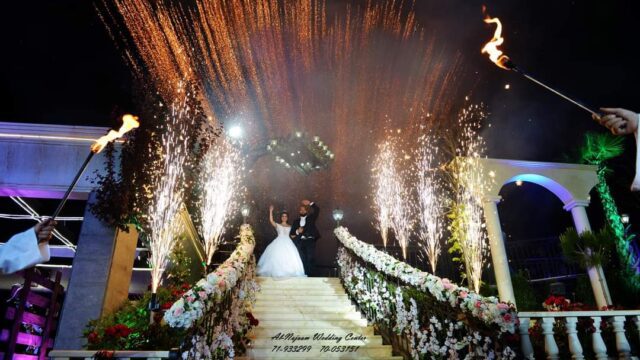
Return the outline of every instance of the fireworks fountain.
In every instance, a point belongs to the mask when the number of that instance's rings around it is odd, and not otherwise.
[[[458,126],[460,130],[459,144],[456,150],[456,158],[453,164],[453,175],[456,186],[455,199],[457,209],[456,224],[453,228],[458,239],[468,283],[473,290],[479,293],[483,269],[486,262],[488,250],[487,237],[483,218],[482,199],[483,189],[489,184],[490,176],[482,171],[478,161],[485,149],[484,140],[478,133],[479,122],[486,117],[482,106],[476,105],[470,105],[461,112],[458,121]]]
[[[413,224],[411,218],[411,206],[409,190],[405,183],[406,178],[397,163],[397,148],[392,137],[390,137],[379,146],[379,151],[374,161],[373,175],[374,187],[374,200],[377,217],[377,226],[382,236],[385,247],[388,239],[388,229],[392,228],[396,239],[402,250],[403,259],[406,259],[410,235]]]
[[[219,139],[208,152],[205,156],[201,171],[201,178],[202,198],[199,205],[200,219],[200,228],[208,264],[210,263],[213,255],[217,249],[225,229],[225,225],[230,216],[236,211],[239,205],[239,199],[242,189],[243,159],[238,148],[224,139]]]
[[[434,143],[435,141],[434,137],[426,135],[420,139],[420,145],[416,155],[415,172],[417,179],[416,189],[417,195],[417,207],[420,245],[428,259],[433,274],[435,275],[438,258],[440,256],[444,223],[444,213],[442,203],[442,186],[437,176],[438,167],[435,163],[438,150]]]
[[[290,176],[275,176],[272,169],[256,171],[252,181],[261,193],[280,193],[287,197],[303,192],[327,194],[328,200],[346,203],[362,201],[366,186],[352,186],[359,190],[347,189],[343,185],[363,176],[372,166],[364,161],[355,161],[353,157],[374,153],[376,143],[385,137],[384,130],[374,125],[386,114],[394,119],[394,126],[405,128],[424,124],[423,111],[433,114],[428,123],[447,118],[453,108],[462,56],[417,23],[410,4],[398,1],[383,3],[372,1],[328,5],[324,0],[299,1],[285,0],[231,0],[222,2],[214,0],[195,0],[192,6],[172,2],[141,0],[117,0],[100,7],[104,19],[134,71],[157,88],[169,100],[173,95],[173,84],[185,78],[199,87],[201,103],[213,121],[226,124],[232,121],[244,128],[247,145],[264,143],[300,130],[320,136],[335,153],[335,160],[329,170],[315,174],[313,183]],[[359,131],[368,136],[352,136]],[[286,198],[286,202],[300,199]]]
[[[151,274],[152,280],[152,292],[154,295],[161,282],[163,274],[168,263],[169,256],[175,244],[176,237],[181,233],[183,224],[178,217],[180,211],[183,205],[184,186],[184,168],[187,161],[188,147],[188,139],[185,138],[186,130],[190,124],[189,114],[191,110],[186,103],[186,97],[183,96],[184,100],[175,102],[171,105],[169,114],[167,117],[166,130],[161,137],[162,149],[154,149],[150,151],[158,151],[160,160],[151,187],[153,196],[148,209],[149,242],[150,256],[149,261],[152,268]]]
[[[375,225],[382,237],[384,247],[386,248],[388,240],[388,232],[391,227],[391,213],[393,193],[395,175],[397,174],[394,167],[394,153],[389,142],[383,142],[379,147],[379,151],[374,161],[374,166],[372,170],[372,177],[374,185],[374,209],[376,216],[376,221]]]

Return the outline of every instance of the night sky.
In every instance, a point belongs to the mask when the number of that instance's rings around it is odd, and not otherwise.
[[[594,107],[615,106],[640,111],[640,59],[635,54],[640,42],[636,1],[534,1],[514,0],[492,1],[431,1],[417,0],[416,10],[420,23],[435,31],[464,55],[464,70],[472,75],[467,88],[474,99],[485,101],[491,114],[490,125],[482,132],[488,143],[488,157],[546,161],[574,161],[585,131],[601,131],[587,113],[510,72],[498,69],[479,50],[493,33],[493,27],[486,27],[482,21],[481,5],[486,3],[490,15],[500,17],[505,27],[505,51],[519,66],[538,78]],[[98,16],[92,1],[72,0],[42,1],[6,1],[0,13],[0,33],[3,41],[0,59],[0,121],[105,126],[115,126],[120,114],[137,110],[132,89],[133,77]],[[556,234],[570,223],[570,216],[559,207],[559,202],[545,191],[531,185],[520,189],[510,186],[502,190],[505,200],[501,207],[505,231],[515,237],[541,237]],[[627,190],[633,174],[633,142],[629,138],[625,155],[612,163],[617,178],[612,181],[614,193],[622,209],[640,222],[637,198]],[[590,210],[597,219],[598,207]],[[537,206],[547,211],[533,210]],[[544,228],[536,224],[550,224]],[[509,91],[503,88],[510,83]]]

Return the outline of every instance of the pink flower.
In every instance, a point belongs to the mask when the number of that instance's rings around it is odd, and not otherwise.
[[[468,294],[466,291],[462,291],[459,293],[459,297],[464,299],[465,298],[469,295]]]
[[[186,297],[187,301],[191,303],[195,301],[196,298],[195,297],[193,294],[190,294],[187,298]]]
[[[508,304],[504,303],[501,303],[501,302],[497,304],[497,308],[500,310],[508,310],[510,308]]]
[[[184,310],[182,307],[176,307],[178,308],[174,309],[173,314],[175,316],[179,316],[183,314]]]
[[[221,289],[224,289],[225,288],[225,284],[224,280],[221,279],[218,283],[218,287]]]
[[[454,286],[455,285],[451,283],[449,279],[445,278],[444,277],[441,281],[445,289],[449,290],[453,288]]]
[[[507,313],[508,314],[503,315],[503,319],[507,322],[511,322],[512,321],[512,317],[511,314]]]
[[[480,308],[482,305],[481,301],[479,299],[477,302],[476,300],[475,306],[476,308]]]
[[[205,291],[199,291],[198,294],[201,300],[205,300],[207,297],[207,295]]]

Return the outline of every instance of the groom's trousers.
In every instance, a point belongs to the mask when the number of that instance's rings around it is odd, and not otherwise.
[[[301,258],[306,275],[311,277],[315,275],[315,238],[311,237],[300,239],[297,245]]]

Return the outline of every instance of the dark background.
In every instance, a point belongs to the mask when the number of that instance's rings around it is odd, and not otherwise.
[[[133,90],[133,77],[98,16],[92,1],[73,0],[4,2],[0,14],[0,121],[107,126],[115,126],[121,113],[136,111]],[[640,59],[636,54],[640,38],[636,1],[542,1],[504,0],[486,2],[490,14],[501,18],[505,27],[505,51],[524,70],[592,106],[617,106],[639,111]],[[490,123],[483,132],[488,142],[488,156],[528,160],[576,162],[578,148],[586,131],[604,131],[591,121],[587,113],[510,72],[498,69],[479,50],[494,31],[482,23],[481,1],[419,1],[415,6],[421,25],[435,29],[464,55],[465,70],[472,75],[468,86],[475,99],[484,101],[491,112]],[[508,186],[503,189],[504,202],[500,205],[504,230],[515,238],[543,237],[557,234],[571,224],[570,215],[562,210],[559,202],[549,192],[534,185],[520,187]],[[633,176],[634,144],[629,137],[624,157],[614,160],[613,192],[622,211],[630,213],[632,222],[640,218],[637,198],[627,190]],[[603,220],[596,200],[590,208],[592,222],[597,227]],[[510,84],[511,90],[505,90],[505,84]]]

